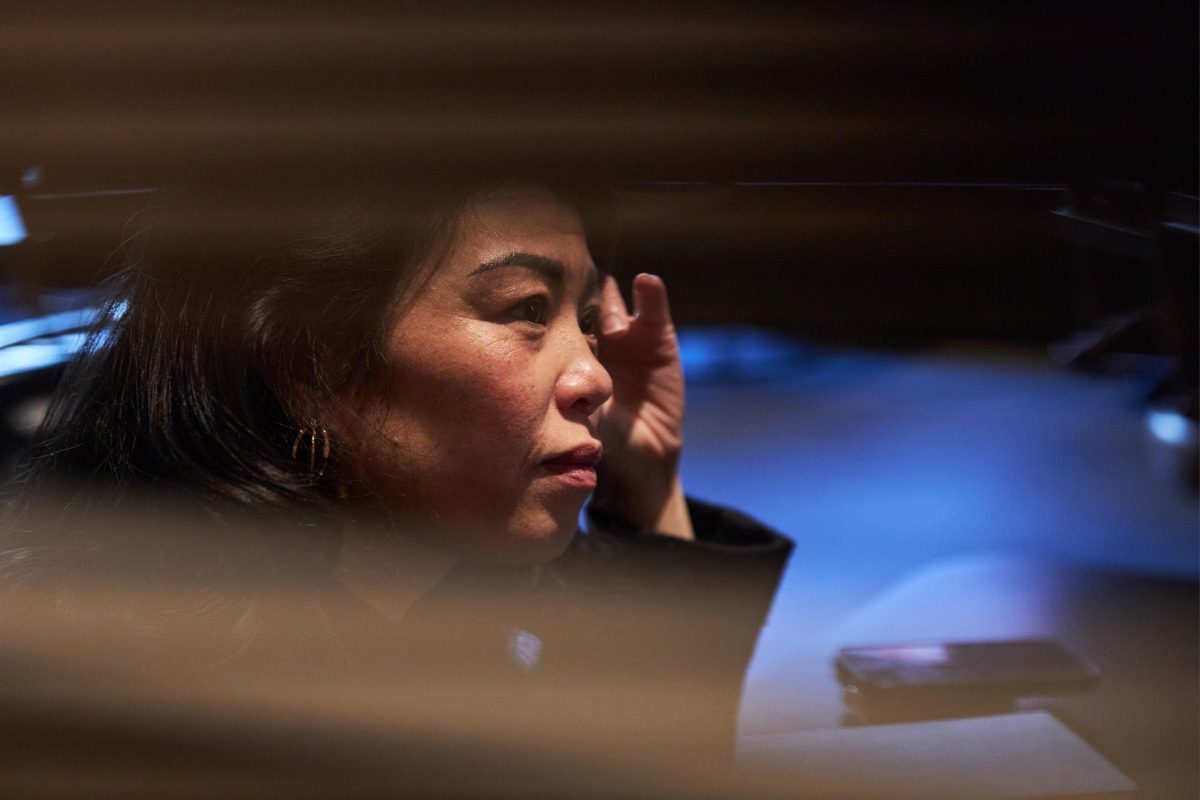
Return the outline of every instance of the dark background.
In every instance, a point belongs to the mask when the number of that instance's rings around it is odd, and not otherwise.
[[[400,4],[165,4],[131,3],[39,5],[31,12],[7,11],[3,37],[4,123],[0,147],[7,171],[33,161],[110,176],[200,165],[223,169],[305,159],[450,159],[486,150],[533,147],[539,158],[598,163],[638,179],[1065,181],[1098,176],[1156,181],[1170,188],[1195,188],[1197,166],[1197,12],[1194,2],[1051,2],[1033,3],[683,4],[661,10],[607,3],[567,12],[559,5],[471,6],[443,2],[431,13]]]
[[[1194,2],[1071,2],[1023,3],[683,4],[663,9],[610,3],[565,11],[559,4],[477,5],[323,4],[51,4],[8,11],[0,37],[0,191],[22,192],[21,171],[40,164],[41,184],[24,187],[23,210],[45,245],[22,268],[49,285],[89,283],[129,230],[129,219],[146,200],[143,195],[61,196],[196,181],[272,181],[297,170],[394,172],[398,179],[507,159],[655,194],[651,212],[629,215],[618,254],[628,270],[651,269],[668,277],[685,323],[761,323],[819,337],[882,340],[976,337],[1054,340],[1080,322],[1064,253],[1052,236],[1047,211],[1063,204],[1061,188],[1109,179],[1143,184],[1152,202],[1166,191],[1195,192],[1197,180],[1197,10]],[[1147,290],[1135,275],[1127,280],[1132,298]]]

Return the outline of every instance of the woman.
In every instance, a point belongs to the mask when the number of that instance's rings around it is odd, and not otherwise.
[[[647,274],[633,280],[631,315],[613,278],[599,272],[589,252],[583,221],[565,193],[532,183],[494,182],[431,195],[372,191],[311,204],[280,196],[240,206],[225,194],[210,202],[193,193],[151,226],[110,311],[109,325],[48,417],[46,440],[30,464],[9,564],[52,564],[90,526],[80,565],[142,574],[151,550],[154,570],[169,562],[171,577],[204,575],[202,589],[217,587],[230,612],[215,615],[211,590],[193,604],[227,630],[242,630],[236,649],[296,628],[295,606],[311,605],[337,645],[318,649],[409,676],[457,675],[457,686],[498,685],[535,671],[546,686],[593,686],[658,676],[630,697],[554,694],[556,712],[522,726],[560,731],[565,710],[606,744],[650,741],[651,717],[684,715],[677,726],[695,746],[729,748],[742,672],[790,544],[742,516],[685,500],[678,470],[683,434],[684,384],[663,281]],[[156,521],[119,548],[95,533],[95,512],[147,502],[204,511],[203,524]],[[286,570],[305,575],[304,605],[288,594],[286,621],[267,612],[248,635],[246,606]],[[646,697],[670,697],[678,678],[699,675],[713,687],[698,711],[688,695],[648,713]],[[476,719],[451,701],[438,712],[469,727]],[[592,493],[590,534],[577,531],[580,510]],[[44,521],[47,492],[60,499]],[[179,612],[178,591],[165,606]],[[178,551],[163,558],[164,540]],[[250,211],[272,208],[269,220]]]

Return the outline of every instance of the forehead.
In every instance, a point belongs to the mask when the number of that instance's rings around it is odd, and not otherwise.
[[[505,185],[473,200],[464,209],[457,227],[451,267],[467,268],[509,252],[529,252],[559,261],[569,268],[587,269],[593,266],[587,251],[582,222],[576,211],[559,200],[548,190],[537,186]]]

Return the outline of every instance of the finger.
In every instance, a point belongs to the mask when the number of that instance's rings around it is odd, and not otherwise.
[[[635,316],[640,322],[658,327],[671,324],[669,305],[664,281],[659,276],[643,273],[634,278],[634,296]]]
[[[601,289],[600,308],[600,325],[602,334],[611,334],[623,330],[628,327],[630,316],[616,280],[612,275],[605,275]]]

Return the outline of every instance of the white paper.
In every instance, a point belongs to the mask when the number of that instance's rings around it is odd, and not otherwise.
[[[904,797],[1019,798],[1136,791],[1136,786],[1103,757],[1049,713],[1034,712],[917,723],[852,727],[742,736],[738,741],[739,760],[746,765],[775,765],[795,772],[801,784],[797,789],[815,788],[836,796]]]

